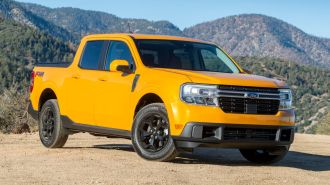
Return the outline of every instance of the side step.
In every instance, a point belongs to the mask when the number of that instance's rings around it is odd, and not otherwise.
[[[73,133],[80,132],[87,132],[93,135],[98,136],[104,136],[109,137],[122,138],[131,139],[131,132],[130,132],[126,130],[115,129],[103,127],[93,126],[85,124],[76,123],[66,116],[61,116],[61,120],[65,128],[73,132]]]

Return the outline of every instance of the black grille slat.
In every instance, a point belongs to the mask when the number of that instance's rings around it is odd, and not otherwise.
[[[270,88],[256,87],[252,87],[236,86],[230,86],[220,85],[218,86],[220,90],[237,91],[244,91],[255,92],[272,93],[278,93],[278,89],[274,88]]]
[[[251,140],[270,141],[274,141],[276,138],[277,129],[261,129],[241,128],[231,128],[225,127],[224,130],[223,139],[226,140]]]
[[[220,85],[218,90],[229,91],[234,91],[238,92],[242,91],[242,93],[246,92],[269,93],[274,93],[271,95],[266,95],[264,94],[261,96],[269,98],[274,97],[274,99],[264,99],[260,98],[253,99],[242,97],[236,97],[220,96],[218,99],[220,108],[226,113],[252,114],[256,114],[273,115],[278,112],[279,106],[280,101],[278,100],[279,94],[278,89],[272,88],[247,87],[235,86],[228,86]],[[229,95],[231,93],[222,92],[222,95],[225,94]]]
[[[247,105],[256,105],[257,109],[257,114],[276,114],[278,111],[279,104],[279,100],[268,100],[260,99],[251,101],[251,100],[244,98],[236,98],[224,97],[220,97],[219,99],[219,103],[220,107],[224,112],[229,113],[248,113],[248,110],[246,110]]]

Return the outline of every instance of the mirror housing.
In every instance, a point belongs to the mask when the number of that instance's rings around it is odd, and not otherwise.
[[[113,72],[118,72],[118,71],[126,73],[130,73],[131,71],[129,66],[129,62],[125,60],[115,60],[111,62],[110,67],[110,71]]]

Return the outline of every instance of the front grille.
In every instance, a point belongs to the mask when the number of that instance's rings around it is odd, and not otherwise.
[[[236,91],[245,91],[252,92],[269,93],[278,93],[278,89],[274,88],[269,88],[257,87],[253,87],[237,86],[231,86],[223,85],[219,85],[219,89],[221,90]]]
[[[230,86],[219,86],[219,105],[222,110],[226,113],[252,114],[256,114],[273,115],[277,113],[279,108],[279,92],[277,89],[269,88],[246,87]],[[253,97],[249,97],[249,95],[253,95]]]
[[[223,139],[226,140],[245,140],[264,141],[275,141],[276,137],[277,129],[265,129],[245,128],[231,128],[225,127],[224,130],[223,135]]]
[[[278,111],[279,104],[279,100],[273,100],[253,99],[241,98],[221,97],[219,99],[219,103],[220,107],[224,112],[229,113],[260,114],[268,114],[273,115],[277,113]]]

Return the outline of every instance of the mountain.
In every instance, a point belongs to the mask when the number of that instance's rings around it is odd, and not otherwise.
[[[66,30],[58,26],[57,26],[50,22],[45,20],[42,18],[30,12],[21,6],[21,4],[17,2],[9,0],[0,0],[0,15],[2,18],[9,19],[13,20],[22,24],[24,24],[35,29],[38,29],[44,32],[46,32],[56,37],[60,38],[64,40],[71,40],[73,39],[71,34]]]
[[[49,35],[41,32],[28,26],[9,20],[0,19],[0,90],[0,95],[3,90],[12,86],[18,86],[19,89],[23,89],[28,83],[31,71],[35,63],[40,62],[49,62],[62,61],[60,62],[71,61],[73,58],[74,48],[68,44]]]
[[[321,38],[322,42],[328,47],[330,48],[330,39],[325,38]]]
[[[330,67],[330,40],[320,38],[306,34],[301,30],[285,22],[275,18],[263,15],[253,14],[242,14],[244,15],[232,16],[223,18],[212,21],[199,24],[186,29],[183,31],[186,36],[214,42],[225,49],[231,54],[235,56],[248,56],[271,57],[279,58],[294,61],[303,64],[310,64],[322,67]]]
[[[227,17],[208,22],[203,23],[187,28],[182,31],[177,27],[168,21],[158,21],[154,22],[143,19],[132,19],[120,18],[114,15],[102,12],[83,10],[75,8],[50,8],[34,4],[26,3],[21,3],[22,7],[45,20],[70,32],[76,39],[77,44],[82,36],[93,33],[104,33],[127,32],[170,35],[185,36],[213,42],[222,47],[234,56],[247,56],[270,57],[278,58],[297,62],[303,64],[309,64],[317,66],[330,68],[330,39],[321,38],[312,36],[293,26],[285,22],[275,18],[263,15],[253,14],[246,14]]]
[[[50,22],[67,30],[79,39],[83,36],[93,33],[106,33],[125,32],[129,32],[151,34],[156,34],[173,35],[182,36],[183,34],[181,30],[177,27],[171,23],[167,21],[150,21],[143,19],[132,19],[120,18],[114,15],[102,12],[85,10],[80,9],[76,8],[55,8],[53,9],[46,7],[34,4],[26,3],[20,3],[26,9]]]

